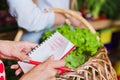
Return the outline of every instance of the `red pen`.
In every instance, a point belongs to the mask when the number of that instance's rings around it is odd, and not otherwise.
[[[35,65],[41,64],[42,63],[37,61],[31,60],[24,60],[23,62]],[[62,67],[58,68],[55,68],[62,71],[72,72],[76,71],[70,68]]]

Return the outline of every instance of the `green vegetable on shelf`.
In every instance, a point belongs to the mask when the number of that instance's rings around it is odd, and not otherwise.
[[[94,34],[87,28],[81,29],[77,27],[71,27],[70,25],[64,24],[62,25],[61,25],[57,28],[53,30],[46,30],[41,39],[41,41],[44,41],[45,40],[55,32],[57,31],[61,33],[61,34],[73,43],[76,47],[76,49],[74,50],[63,59],[66,61],[66,66],[70,68],[74,68],[72,69],[76,68],[81,65],[85,63],[88,59],[96,54],[99,48],[101,48],[102,44],[100,41],[98,41],[96,37],[99,35],[97,34],[98,33]]]
[[[106,2],[106,0],[86,0],[87,8],[86,7],[86,12],[88,12],[92,13],[92,14],[94,18],[94,19],[98,19],[99,17],[100,12],[102,7]]]

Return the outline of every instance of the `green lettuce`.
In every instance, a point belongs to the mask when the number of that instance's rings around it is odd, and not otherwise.
[[[50,36],[57,31],[59,32],[65,37],[73,43],[76,47],[76,49],[74,50],[63,59],[66,61],[66,67],[72,68],[74,69],[81,65],[85,63],[88,59],[96,54],[99,48],[101,48],[102,44],[100,40],[99,42],[96,37],[98,36],[98,33],[94,34],[87,28],[81,29],[77,27],[73,27],[67,24],[62,24],[64,25],[61,25],[58,27],[52,30],[48,29],[46,30],[41,39],[41,42],[45,40]]]

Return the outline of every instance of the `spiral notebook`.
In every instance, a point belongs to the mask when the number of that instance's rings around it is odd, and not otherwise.
[[[47,59],[52,55],[54,55],[55,59],[55,60],[59,60],[62,59],[69,53],[73,50],[75,49],[75,45],[72,43],[61,34],[59,32],[55,32],[55,33],[42,43],[36,47],[28,54],[32,59],[33,60],[41,62],[45,61]],[[24,73],[25,73],[31,69],[34,65],[22,62],[18,62],[18,63],[22,69]]]

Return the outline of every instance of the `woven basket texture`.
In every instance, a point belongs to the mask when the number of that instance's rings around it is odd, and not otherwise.
[[[79,66],[75,71],[76,72],[69,72],[65,73],[62,75],[57,76],[57,80],[117,80],[116,71],[115,73],[114,69],[111,64],[110,60],[108,56],[108,52],[106,48],[104,46],[100,49],[99,50],[96,55],[90,58],[89,59],[85,64]],[[81,22],[82,24],[83,25],[88,28],[90,29],[90,30],[93,34],[96,33],[96,32],[92,25],[80,15],[79,15],[74,12],[70,10],[61,9],[55,8],[50,9],[53,10],[55,12],[61,13],[62,14],[66,16],[71,16],[75,18]],[[101,40],[99,39],[101,38],[97,37],[98,40]]]

